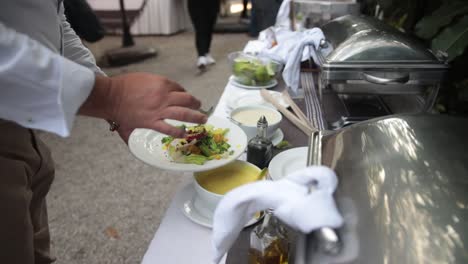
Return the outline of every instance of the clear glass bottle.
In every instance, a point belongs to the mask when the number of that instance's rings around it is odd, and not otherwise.
[[[289,252],[289,240],[287,232],[283,226],[273,215],[272,210],[268,210],[262,224],[255,227],[250,234],[249,264],[288,264]]]
[[[273,145],[270,139],[267,138],[266,134],[268,126],[268,123],[265,116],[261,116],[257,123],[257,135],[249,141],[247,148],[247,161],[255,165],[261,169],[268,167],[269,162],[272,158]]]

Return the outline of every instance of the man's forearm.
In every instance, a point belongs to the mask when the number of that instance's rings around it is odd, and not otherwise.
[[[53,52],[42,44],[26,35],[7,27],[0,22],[0,71],[0,85],[1,89],[0,104],[0,118],[12,121],[28,128],[39,129],[52,132],[62,136],[69,136],[76,113],[91,92],[95,79],[95,74],[90,70]]]

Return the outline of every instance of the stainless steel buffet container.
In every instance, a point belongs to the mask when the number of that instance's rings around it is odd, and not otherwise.
[[[435,115],[414,114],[416,115],[397,115],[365,121],[322,136],[311,141],[309,158],[334,169],[339,179],[339,183],[335,195],[338,207],[345,219],[345,225],[337,231],[341,241],[341,250],[336,255],[324,254],[317,245],[316,234],[302,235],[297,247],[295,264],[351,263],[368,264],[395,263],[401,264],[434,263],[468,263],[468,150],[468,119]]]
[[[338,17],[350,14],[358,15],[360,12],[360,4],[355,0],[293,0],[291,3],[291,20],[295,30],[300,30],[308,28],[318,27],[327,22]]]
[[[327,23],[321,27],[326,38],[321,47],[316,48],[319,72],[317,80],[319,97],[321,102],[325,118],[330,128],[340,128],[346,125],[376,117],[393,114],[427,112],[432,108],[442,81],[448,66],[443,60],[442,56],[436,56],[419,42],[374,18],[359,16],[348,15],[336,19]],[[334,50],[328,55],[323,54],[323,46],[331,45]]]

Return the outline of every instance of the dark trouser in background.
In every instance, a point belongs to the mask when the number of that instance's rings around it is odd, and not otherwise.
[[[213,30],[214,28],[219,10],[220,2],[219,0],[188,0],[188,10],[195,30],[196,36],[195,40],[198,56],[203,56],[209,53],[212,37]]]
[[[251,0],[252,7],[251,12],[251,20],[250,24],[249,35],[253,37],[257,37],[261,31],[275,24],[277,14],[283,0]]]
[[[32,131],[10,122],[0,120],[0,243],[0,263],[43,264],[53,263],[54,259],[50,254],[50,240],[45,197],[54,178],[54,167],[49,150]]]
[[[247,9],[248,5],[248,4],[250,0],[243,0],[243,9],[241,13],[241,18],[245,18],[249,17],[247,15],[248,7]]]

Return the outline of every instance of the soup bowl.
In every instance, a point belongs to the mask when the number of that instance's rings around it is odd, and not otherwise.
[[[227,192],[242,185],[254,182],[263,179],[259,179],[261,171],[258,167],[248,162],[240,160],[236,160],[226,165],[209,171],[193,173],[195,179],[194,183],[196,194],[194,201],[194,207],[200,214],[208,218],[212,218],[217,205]]]
[[[232,111],[230,115],[230,119],[240,127],[246,134],[249,140],[257,135],[257,122],[263,114],[266,118],[268,123],[267,133],[266,131],[267,137],[271,137],[275,132],[278,128],[280,123],[282,120],[282,116],[280,112],[273,108],[268,106],[258,105],[249,105],[236,108]]]

